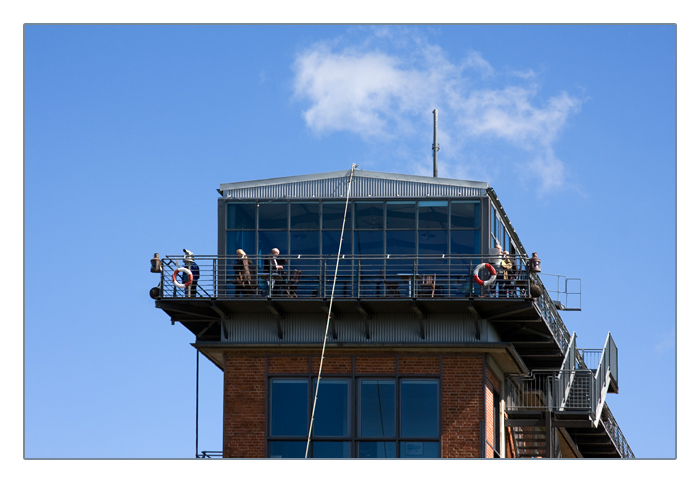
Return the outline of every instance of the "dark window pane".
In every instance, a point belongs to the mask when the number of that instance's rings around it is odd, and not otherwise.
[[[394,255],[403,254],[412,255],[416,253],[415,248],[415,231],[386,231],[386,253]]]
[[[249,255],[255,255],[255,231],[228,231],[226,234],[226,255],[235,255],[237,249],[241,248]]]
[[[325,255],[337,255],[340,242],[341,231],[322,231],[322,249],[321,253]],[[352,232],[346,230],[343,234],[343,246],[340,254],[351,254],[351,240]]]
[[[349,436],[349,380],[344,380],[322,379],[320,387],[318,391],[318,398],[316,404],[313,432],[314,436]]]
[[[448,201],[418,201],[418,229],[448,229]]]
[[[290,233],[290,255],[296,255],[300,254],[305,255],[319,255],[319,231],[294,231]]]
[[[284,231],[258,231],[259,242],[258,243],[259,255],[266,255],[270,252],[272,248],[278,248],[281,254],[287,254],[287,242],[288,232]]]
[[[387,202],[386,225],[386,229],[408,229],[415,230],[416,206],[414,202],[393,202]]]
[[[384,226],[383,202],[355,202],[355,227],[359,229],[383,230]]]
[[[260,203],[259,208],[259,229],[287,229],[287,203],[273,202],[267,202],[265,203]]]
[[[300,230],[301,229],[319,229],[319,202],[292,202],[290,205],[290,229]]]
[[[440,458],[439,442],[400,442],[400,458]]]
[[[343,219],[345,215],[346,203],[344,202],[322,202],[322,227],[324,230],[329,229],[335,229],[340,230],[343,225]],[[352,203],[349,203],[346,218],[346,231],[352,226],[351,219],[352,221]]]
[[[418,232],[419,254],[424,255],[439,255],[448,253],[448,231],[432,230],[433,231],[423,230]]]
[[[271,381],[270,410],[270,436],[304,436],[308,434],[308,380],[302,379],[279,379]]]
[[[451,231],[451,255],[473,255],[480,254],[480,230],[473,230],[469,231]]]
[[[451,204],[451,225],[453,229],[468,228],[480,228],[480,201],[453,201]]]
[[[401,419],[401,437],[437,438],[439,434],[438,423],[438,380],[421,380],[403,379],[401,383],[401,391],[400,395],[401,401],[400,415]]]
[[[360,442],[358,446],[358,456],[361,458],[396,458],[396,446],[395,442],[386,442],[382,441],[380,442]]]
[[[355,233],[355,253],[359,255],[378,254],[383,254],[384,245],[383,240],[383,231],[359,231]]]
[[[227,203],[227,229],[255,229],[255,215],[256,203],[249,203]]]
[[[306,451],[306,441],[273,441],[269,443],[269,458],[304,458]]]
[[[395,437],[395,381],[391,380],[361,380],[359,384],[359,402],[360,406],[358,409],[359,437]]]
[[[350,458],[350,450],[351,446],[349,441],[341,442],[316,441],[312,443],[313,449],[313,458]]]

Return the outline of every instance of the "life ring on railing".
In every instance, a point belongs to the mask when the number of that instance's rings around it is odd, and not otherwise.
[[[497,274],[496,270],[493,266],[488,263],[480,263],[475,269],[473,273],[473,277],[475,281],[478,285],[484,286],[488,286],[494,283],[496,279]],[[482,268],[486,268],[491,274],[491,276],[488,280],[484,281],[479,278],[479,272]]]
[[[174,270],[172,277],[173,282],[177,288],[185,288],[189,286],[193,283],[193,278],[192,271],[187,268],[183,267],[179,267]],[[188,275],[188,280],[184,284],[177,282],[177,276],[178,272],[182,272]]]

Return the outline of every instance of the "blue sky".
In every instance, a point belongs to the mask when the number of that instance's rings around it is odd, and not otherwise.
[[[156,309],[147,292],[158,280],[148,269],[153,253],[180,254],[185,247],[200,255],[216,253],[217,189],[221,183],[349,169],[354,162],[365,170],[432,175],[432,109],[439,111],[439,176],[489,182],[498,194],[527,251],[538,251],[545,272],[583,279],[582,311],[563,313],[567,328],[578,335],[578,347],[601,348],[609,330],[619,347],[620,394],[608,396],[608,404],[637,458],[676,457],[676,27],[672,25],[314,25],[25,25],[24,46],[24,456],[28,458],[188,458],[194,455],[195,362],[194,335]],[[201,358],[199,450],[221,450],[221,372]]]

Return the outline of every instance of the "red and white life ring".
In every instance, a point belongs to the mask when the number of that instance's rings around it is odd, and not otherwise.
[[[173,273],[172,278],[173,282],[177,288],[185,288],[189,286],[193,283],[193,277],[192,273],[188,268],[182,267],[177,267]],[[182,272],[188,275],[188,280],[184,284],[177,282],[177,276],[178,272]]]
[[[488,286],[494,283],[496,279],[497,274],[496,270],[493,266],[488,263],[480,263],[475,269],[473,273],[473,277],[475,281],[478,285],[484,286]],[[491,277],[486,281],[482,281],[479,277],[479,271],[483,268],[487,269],[491,273]]]

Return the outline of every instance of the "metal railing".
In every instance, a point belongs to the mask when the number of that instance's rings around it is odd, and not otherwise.
[[[544,285],[537,274],[530,273],[531,283],[535,283],[542,288],[542,295],[536,299],[536,306],[542,318],[549,327],[554,339],[563,353],[567,350],[571,341],[571,337],[562,319],[556,306],[552,300],[548,292],[544,287]]]
[[[584,411],[588,413],[595,428],[601,423],[622,458],[635,458],[622,432],[605,402],[607,391],[612,380],[617,384],[618,372],[618,352],[617,347],[609,332],[603,349],[577,349],[575,345],[576,337],[574,332],[560,371],[533,371],[528,375],[508,375],[506,381],[505,401],[507,410],[543,410],[557,412]]]
[[[606,404],[605,408],[606,408],[604,417],[602,420],[603,427],[618,451],[622,458],[636,458],[625,438],[618,424]]]
[[[584,411],[590,414],[594,414],[594,408],[591,396],[594,384],[592,372],[588,370],[556,371],[534,371],[526,376],[508,375],[505,396],[507,410],[541,410],[561,412],[568,411]]]
[[[197,454],[196,458],[201,459],[223,458],[223,451],[218,450],[220,451],[202,451],[198,454]]]
[[[491,256],[406,256],[402,255],[364,256],[345,255],[339,260],[334,297],[339,298],[460,298],[468,297],[530,298],[530,287],[533,280],[521,259],[510,257],[517,268],[509,270],[506,276],[500,268],[494,282],[488,286],[481,286],[473,276],[475,268],[484,262],[489,263]],[[276,259],[283,262],[284,269],[270,274],[267,256],[249,256],[247,271],[236,265],[237,257],[197,256],[196,261],[200,277],[188,288],[178,288],[173,280],[173,273],[181,267],[192,268],[182,257],[168,256],[163,259],[163,269],[159,295],[164,298],[196,297],[219,298],[247,297],[252,298],[329,298],[332,292],[336,265],[336,256],[281,255]],[[488,281],[492,274],[485,268],[479,271],[480,280]],[[187,278],[179,270],[175,280],[182,284]]]

